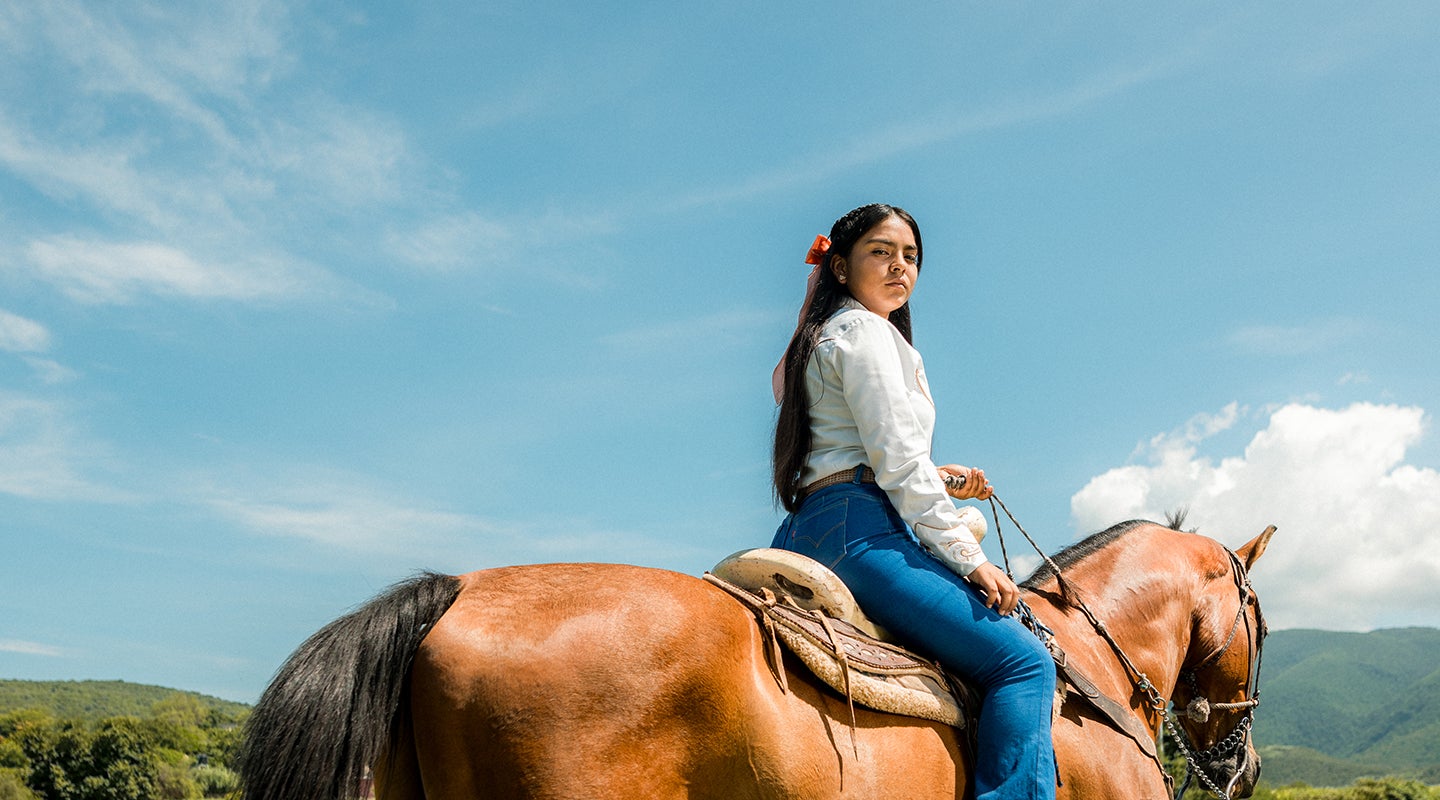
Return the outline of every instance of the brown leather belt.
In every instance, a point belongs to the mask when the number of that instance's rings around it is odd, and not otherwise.
[[[851,482],[855,480],[856,468],[852,467],[818,479],[804,487],[802,491],[802,497],[807,497],[814,492],[832,485]],[[866,465],[860,477],[860,483],[875,483],[875,473]]]

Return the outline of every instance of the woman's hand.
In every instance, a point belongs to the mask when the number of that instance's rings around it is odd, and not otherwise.
[[[984,500],[992,496],[993,488],[986,480],[983,470],[951,464],[937,467],[940,477],[945,483],[946,492],[952,497],[959,500],[979,499]],[[963,482],[956,488],[956,478],[963,478]]]
[[[1020,599],[1019,590],[1015,583],[995,564],[987,562],[975,568],[965,579],[975,587],[982,594],[984,606],[995,608],[1000,615],[1008,615],[1014,610]]]

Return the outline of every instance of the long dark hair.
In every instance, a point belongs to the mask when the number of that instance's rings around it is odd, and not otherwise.
[[[783,362],[784,390],[775,429],[772,466],[775,498],[789,512],[795,512],[802,499],[800,482],[805,462],[812,445],[810,402],[805,389],[805,370],[824,324],[851,295],[838,280],[831,265],[837,256],[850,260],[852,249],[865,233],[890,217],[898,217],[912,229],[917,249],[917,272],[924,255],[919,226],[909,213],[900,208],[884,204],[871,204],[852,210],[834,223],[830,233],[831,245],[820,266],[817,286],[805,316],[788,345]],[[908,342],[912,341],[910,308],[908,302],[889,314],[889,320]]]

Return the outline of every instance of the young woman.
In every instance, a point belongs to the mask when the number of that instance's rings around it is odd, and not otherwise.
[[[976,684],[984,692],[975,769],[976,800],[1029,800],[1055,797],[1055,772],[1050,731],[1055,669],[1047,651],[1031,633],[1009,615],[1020,599],[1016,584],[986,558],[972,533],[963,525],[951,499],[985,499],[993,492],[982,470],[955,465],[935,466],[930,452],[935,410],[919,353],[912,346],[909,299],[918,277],[923,253],[918,225],[904,209],[876,203],[853,210],[834,223],[829,239],[819,236],[807,262],[817,264],[800,322],[775,376],[779,408],[773,462],[775,495],[788,512],[771,545],[810,556],[837,572],[869,616],[908,644]],[[958,488],[947,489],[946,478],[965,478]]]

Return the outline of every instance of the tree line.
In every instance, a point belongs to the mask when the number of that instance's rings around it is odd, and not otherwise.
[[[238,704],[208,705],[192,694],[176,692],[154,703],[144,713],[113,716],[58,716],[49,710],[34,708],[0,713],[0,800],[190,800],[237,796],[238,778],[233,765],[249,709]],[[1301,785],[1271,787],[1262,782],[1254,796],[1255,800],[1440,800],[1440,788],[1402,777],[1363,778],[1346,788],[1318,788]],[[1184,762],[1172,746],[1165,748],[1167,766],[1179,784],[1183,778]],[[1205,798],[1209,794],[1193,785],[1185,800]]]
[[[1301,783],[1278,787],[1270,786],[1265,782],[1263,767],[1261,780],[1250,800],[1440,800],[1440,787],[1433,787],[1409,778],[1396,776],[1359,778],[1351,786],[1339,788],[1314,787]],[[1176,788],[1184,784],[1186,763],[1167,733],[1161,736],[1161,759]],[[1181,800],[1207,800],[1214,796],[1197,782],[1193,781]]]
[[[247,711],[211,708],[192,695],[177,693],[157,702],[142,716],[115,716],[92,719],[76,717],[59,718],[43,709],[26,709],[0,714],[0,800],[195,800],[232,795],[238,787],[238,777],[232,768]]]

